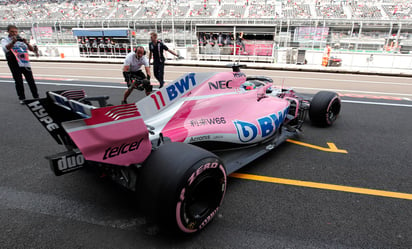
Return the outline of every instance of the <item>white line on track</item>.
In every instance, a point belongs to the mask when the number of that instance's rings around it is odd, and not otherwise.
[[[102,79],[119,80],[123,80],[123,78],[122,76],[116,77],[110,77],[104,76],[106,77],[96,76],[88,76],[70,75],[61,75],[43,74],[35,74],[35,79],[36,77],[40,77],[59,78],[66,78],[72,80],[74,79],[72,78],[80,79],[84,79],[82,78],[89,79]],[[10,73],[0,73],[0,75],[5,75],[10,76]]]
[[[395,85],[399,85],[412,86],[412,80],[411,83],[393,82],[388,82],[365,80],[358,80],[362,77],[367,77],[364,75],[348,75],[356,78],[354,80],[346,79],[327,78],[311,77],[303,77],[289,76],[286,74],[303,74],[301,73],[318,75],[320,74],[324,75],[331,76],[331,73],[325,72],[299,72],[281,71],[284,75],[278,75],[279,71],[276,71],[275,75],[271,76],[274,79],[289,79],[312,80],[328,81],[332,80],[336,82],[342,82],[362,84],[378,84]],[[69,67],[66,69],[73,70],[77,70],[110,71],[119,72],[119,75],[121,75],[121,64],[118,68],[105,68],[100,66],[95,68],[85,67]],[[254,75],[257,72],[263,72],[266,74],[272,74],[271,70],[257,69],[243,69],[246,71],[252,71]],[[36,68],[43,69],[62,69],[61,67],[51,66],[36,66]],[[201,67],[204,69],[210,69],[214,71],[227,71],[227,68],[223,68]],[[368,80],[374,77],[380,78],[383,76],[375,75],[367,75]],[[167,66],[165,72],[166,73],[182,73],[180,72],[173,71],[171,70],[167,70]],[[199,67],[188,66],[184,66],[187,69],[193,68],[199,70]],[[399,77],[395,77],[385,76],[387,78],[399,79]],[[182,67],[182,66],[166,65],[169,67]],[[59,64],[68,64],[72,66],[72,63],[63,63],[59,62]],[[54,76],[63,77],[59,75],[52,75]],[[70,77],[80,77],[78,76],[67,76]],[[93,75],[88,77],[94,77]],[[76,65],[81,65],[80,63]],[[83,77],[87,78],[86,76]]]
[[[83,70],[92,71],[90,70],[97,71],[114,71],[119,72],[120,75],[121,73],[121,68],[106,68],[98,67],[94,68],[80,67],[70,67],[66,68],[58,67],[47,67],[37,66],[33,69],[50,69],[67,70]]]
[[[63,68],[65,67],[49,66],[36,66],[33,68],[34,70],[41,69],[48,69],[67,70],[77,70],[96,71],[116,71],[120,73],[121,75],[121,68],[119,64],[119,68],[110,68],[96,67],[92,68],[88,67],[69,67]],[[3,67],[3,68],[8,69],[7,67]],[[72,65],[71,63],[70,65]],[[1,66],[0,68],[2,68]]]
[[[105,77],[97,76],[90,76],[68,75],[64,75],[42,74],[36,74],[37,77],[45,77],[66,78],[70,78],[72,81],[72,78],[79,79],[97,79],[114,80],[118,81],[119,80],[123,80],[123,77],[119,75],[118,77],[111,77],[103,76]],[[387,82],[370,81],[352,80],[344,80],[334,79],[335,82],[347,82],[359,84],[370,84],[389,85],[412,86],[412,83]],[[284,77],[280,77],[278,78],[285,79],[298,79],[322,81],[330,81],[331,79],[314,78],[300,77],[292,77],[286,76]],[[0,75],[5,75],[9,76],[11,74],[9,73],[0,73]],[[306,89],[310,89],[312,88],[293,87],[294,88]],[[348,91],[346,90],[336,90],[339,91]],[[177,73],[175,72],[169,71],[171,72],[169,73]],[[408,96],[412,96],[410,93]],[[404,94],[398,94],[401,95],[406,95]],[[350,92],[354,92],[356,91],[352,91]],[[373,93],[375,92],[371,92],[369,93]],[[381,93],[379,94],[383,94],[385,93]],[[103,70],[106,71],[108,70]],[[276,83],[276,78],[275,81]]]
[[[412,105],[404,104],[388,103],[380,102],[376,102],[360,101],[343,100],[342,101],[342,102],[347,103],[363,104],[374,105],[392,106],[403,107],[412,107]]]
[[[110,88],[121,89],[125,89],[127,88],[126,85],[122,86],[118,86],[104,85],[84,84],[79,84],[61,83],[52,83],[40,82],[36,82],[36,84],[49,85],[56,85],[73,86],[89,87],[104,88]]]
[[[86,87],[107,88],[120,89],[124,89],[126,88],[125,84],[124,86],[100,85],[90,84],[84,84],[62,83],[53,83],[43,82],[39,81],[41,82],[36,82],[36,84],[43,85],[52,85],[71,86]],[[344,100],[341,102],[351,103],[380,105],[391,106],[408,107],[412,107],[412,105],[391,103],[378,102],[356,101]],[[377,92],[355,91],[351,91],[331,89],[327,89],[307,88],[302,88],[296,87],[295,89],[299,88],[300,89],[321,90],[326,90],[340,92],[338,91],[345,92],[343,91],[350,92],[366,93],[370,94],[372,93],[375,94],[396,95],[405,96],[405,94],[387,93]],[[0,80],[0,82],[13,83],[15,82],[13,81]],[[408,96],[412,96],[412,95],[409,94]],[[408,99],[404,98],[406,99],[404,100],[410,100]]]
[[[74,86],[87,87],[106,88],[125,89],[127,88],[126,85],[122,86],[102,85],[88,84],[83,84],[65,83],[60,83],[62,82],[56,83],[52,83],[46,82],[36,81],[36,84],[39,85],[47,85],[66,86]],[[13,83],[15,82],[13,81],[0,80],[0,82]],[[25,84],[27,84],[26,82]]]
[[[412,94],[398,93],[377,92],[365,91],[352,90],[336,89],[313,88],[301,87],[293,87],[293,86],[290,88],[296,89],[311,90],[315,90],[319,91],[323,90],[327,91],[344,92],[358,93],[367,94],[374,94],[387,95],[406,96],[412,96]]]
[[[290,74],[290,73],[297,74],[312,74],[317,75],[321,74],[325,75],[338,74],[343,74],[357,78],[362,77],[373,78],[371,77],[382,78],[381,75],[368,74],[366,75],[354,73],[352,74],[336,72],[325,72],[317,71],[313,72],[309,71],[290,71],[282,69],[274,68],[263,69],[253,68],[249,68],[245,67],[242,71],[250,71],[255,73],[258,72],[263,72],[266,74],[269,72],[274,72],[277,74],[281,73]],[[74,64],[79,65],[98,65],[98,67],[91,69],[96,70],[107,70],[107,69],[101,67],[108,65],[111,67],[113,65],[117,65],[121,67],[123,63],[123,59],[117,63],[95,63],[95,64],[87,62],[88,63],[77,62],[71,63],[73,62],[60,62],[34,61],[31,63],[38,64],[47,64],[56,65],[57,62],[60,65],[70,65],[70,69]],[[226,71],[230,70],[230,67],[215,67],[182,65],[176,64],[177,65],[171,64],[166,64],[166,71],[168,67],[172,67],[192,69],[199,70],[199,68],[205,69],[209,69],[212,71]],[[46,67],[36,66],[36,68],[52,68],[61,69],[61,67],[57,67],[49,66]],[[386,78],[400,79],[398,76],[383,76]],[[90,67],[86,67],[82,68],[76,68],[81,69],[90,70]],[[108,68],[108,70],[116,70],[120,70],[118,69]],[[0,68],[3,67],[8,69],[8,66],[0,66]],[[169,71],[172,72],[177,72],[175,71]]]
[[[411,86],[412,86],[412,82],[410,83],[391,82],[387,82],[369,81],[364,81],[356,79],[356,80],[336,79],[326,78],[321,78],[313,77],[315,78],[302,77],[284,76],[280,76],[277,78],[284,79],[296,79],[311,80],[322,81],[326,81],[341,82],[351,83],[362,84],[373,84],[392,85]],[[271,77],[274,78],[275,81],[275,77]]]
[[[313,77],[300,77],[283,75],[283,76],[275,75],[271,76],[275,81],[281,79],[294,79],[305,80],[328,81],[341,82],[361,84],[372,84],[391,85],[412,86],[412,80],[411,83],[393,82],[374,81],[366,80],[358,80],[363,75],[356,75],[356,79],[352,80],[348,79],[325,78]],[[112,79],[122,79],[121,74],[121,69],[95,67],[97,68],[83,67],[70,67],[66,69],[75,70],[80,70],[107,71],[111,71],[118,72],[119,76],[117,77],[107,77],[89,76],[67,75],[57,75],[35,74],[43,77],[68,77],[81,78]],[[49,66],[51,67],[36,66],[36,68],[41,69],[62,69],[61,67]],[[265,72],[267,74],[269,70],[256,70],[250,69],[255,73],[259,71]],[[165,73],[182,73],[165,69]],[[321,74],[330,76],[330,73],[315,72],[317,75]],[[383,77],[381,76],[368,75],[368,80],[372,77]],[[0,73],[0,75],[10,75],[10,73]],[[185,66],[185,68],[197,68],[195,67],[191,67]],[[312,72],[304,72],[306,75]],[[210,68],[216,71],[216,68]],[[287,71],[284,73],[292,73]],[[302,71],[297,73],[303,73]],[[395,78],[400,78],[398,77],[392,77]],[[60,64],[65,64],[64,62]],[[297,72],[292,72],[295,74]]]

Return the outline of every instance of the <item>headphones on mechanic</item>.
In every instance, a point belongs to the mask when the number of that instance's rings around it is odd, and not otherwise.
[[[143,55],[146,55],[146,51],[143,46],[138,46],[135,48],[135,52],[137,55],[137,51],[139,48],[143,49],[144,52]]]

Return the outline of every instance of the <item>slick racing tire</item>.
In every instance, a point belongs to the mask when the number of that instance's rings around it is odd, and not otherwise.
[[[339,96],[335,92],[325,91],[321,91],[314,95],[311,101],[310,106],[309,113],[309,117],[312,123],[313,124],[319,126],[330,126],[334,123],[338,116],[340,112],[341,108],[341,101]]]
[[[225,194],[227,182],[226,171],[222,162],[217,156],[210,152],[190,144],[180,143],[167,143],[161,146],[151,154],[141,169],[141,174],[138,181],[137,191],[140,198],[143,212],[149,220],[170,231],[185,234],[189,234],[197,232],[201,230],[213,219],[222,203]]]

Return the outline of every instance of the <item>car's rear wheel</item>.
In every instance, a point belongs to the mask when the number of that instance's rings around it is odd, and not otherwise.
[[[321,91],[314,95],[311,101],[310,106],[309,113],[309,117],[312,123],[312,124],[320,126],[331,126],[336,120],[340,112],[341,108],[341,101],[339,96],[335,92],[325,91]]]
[[[201,230],[214,218],[223,200],[226,189],[227,180],[226,171],[221,161],[217,156],[210,152],[195,146],[183,143],[167,143],[160,147],[151,154],[142,168],[138,188],[138,193],[140,193],[142,208],[148,218],[163,227],[187,234],[193,233]]]

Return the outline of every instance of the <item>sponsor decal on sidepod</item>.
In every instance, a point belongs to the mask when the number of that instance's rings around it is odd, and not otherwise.
[[[261,137],[262,139],[273,134],[280,126],[283,122],[285,118],[288,111],[288,107],[282,111],[279,111],[276,115],[276,113],[266,116],[257,119],[257,125],[249,122],[239,120],[233,121],[237,131],[238,137],[240,141],[245,143],[250,142],[257,138],[260,130]]]

